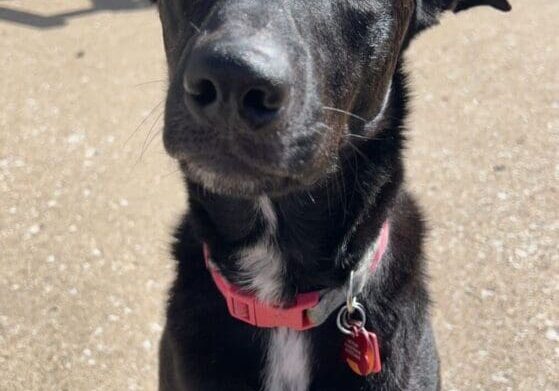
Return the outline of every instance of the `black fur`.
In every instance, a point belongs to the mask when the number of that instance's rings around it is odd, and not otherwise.
[[[403,186],[404,170],[402,159],[407,92],[401,54],[418,31],[435,23],[437,15],[446,10],[459,11],[474,5],[487,4],[506,10],[506,1],[475,1],[423,0],[420,10],[412,0],[302,0],[221,0],[203,1],[159,0],[171,82],[167,102],[164,140],[168,151],[180,161],[189,191],[189,210],[177,231],[174,255],[177,260],[177,278],[171,290],[165,332],[161,343],[160,390],[260,390],[263,386],[261,373],[270,331],[247,326],[231,317],[203,262],[202,242],[209,243],[214,261],[227,279],[240,285],[237,251],[258,241],[267,225],[255,200],[262,195],[270,197],[278,217],[277,243],[284,260],[282,303],[289,303],[298,292],[341,286],[376,237],[384,220],[390,219],[390,249],[360,299],[367,309],[367,328],[377,333],[383,360],[382,373],[364,378],[354,375],[339,359],[342,337],[332,316],[324,325],[306,332],[311,340],[313,363],[309,389],[314,391],[345,390],[439,390],[438,360],[429,318],[422,243],[425,231],[420,211]],[[271,137],[247,136],[236,128],[218,129],[196,119],[182,104],[184,93],[182,86],[183,71],[194,41],[221,31],[229,39],[251,33],[251,28],[263,21],[269,20],[273,35],[297,64],[293,76],[305,91],[293,92],[297,103],[285,109],[285,117],[275,127]],[[222,177],[224,182],[208,183],[190,167],[193,161]],[[382,122],[373,123],[386,92],[390,91]],[[341,108],[351,113],[325,112],[322,106]],[[236,144],[249,143],[252,157]],[[314,70],[310,75],[297,71],[307,66]],[[242,17],[245,27],[230,22]],[[296,33],[304,42],[292,40]]]

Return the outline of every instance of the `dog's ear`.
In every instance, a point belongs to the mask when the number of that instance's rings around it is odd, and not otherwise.
[[[478,6],[489,6],[505,12],[511,10],[511,6],[507,0],[416,0],[416,24],[417,30],[422,30],[428,27],[436,24],[441,13],[445,11],[451,11],[456,13]]]
[[[473,7],[478,6],[490,6],[502,11],[506,12],[511,10],[512,8],[507,0],[459,0],[454,2],[455,3],[452,9],[455,13],[466,10]]]

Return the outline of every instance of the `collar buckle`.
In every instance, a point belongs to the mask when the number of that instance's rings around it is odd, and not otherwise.
[[[207,266],[218,289],[225,298],[228,310],[231,316],[244,322],[256,327],[265,328],[286,327],[294,330],[303,331],[317,326],[309,317],[307,311],[317,306],[320,300],[320,292],[301,293],[296,296],[294,305],[287,307],[272,306],[258,300],[254,295],[243,293],[236,287],[226,281],[211,262],[209,247],[204,243],[204,256]]]
[[[231,316],[255,327],[266,328],[284,327],[300,331],[306,330],[315,326],[313,322],[308,318],[307,310],[313,308],[319,303],[320,297],[318,292],[303,293],[296,296],[296,301],[295,305],[285,308],[268,305],[256,299],[255,297],[244,294],[230,286],[221,292],[226,299],[228,309]]]

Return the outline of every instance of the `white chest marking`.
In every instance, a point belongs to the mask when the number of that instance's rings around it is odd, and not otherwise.
[[[283,271],[284,263],[276,241],[277,217],[272,204],[268,197],[263,197],[259,200],[258,207],[260,212],[264,218],[266,226],[261,238],[254,245],[242,249],[238,254],[238,263],[243,281],[243,285],[254,291],[259,300],[270,303],[275,303],[279,302],[282,296],[283,284]]]
[[[264,391],[307,391],[308,389],[311,377],[311,363],[310,344],[309,337],[305,333],[284,328],[271,330],[264,375]]]
[[[258,208],[264,220],[265,228],[261,238],[252,246],[242,249],[238,254],[238,260],[244,284],[254,291],[259,300],[270,303],[279,302],[282,298],[284,275],[284,264],[281,252],[278,247],[276,238],[277,230],[277,215],[269,197],[261,197],[258,203]],[[307,391],[310,381],[311,360],[309,337],[303,333],[285,328],[270,330],[270,337],[263,373],[264,386],[263,391]]]
[[[273,239],[265,237],[251,247],[241,250],[238,255],[241,277],[241,283],[255,293],[257,297],[260,301],[271,303],[276,303],[280,301],[282,296],[283,286],[282,282],[283,278],[283,265],[280,253]]]

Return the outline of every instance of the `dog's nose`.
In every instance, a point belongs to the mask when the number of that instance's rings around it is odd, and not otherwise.
[[[186,93],[186,105],[193,114],[211,123],[237,125],[239,121],[251,129],[259,129],[278,120],[288,103],[290,91],[290,66],[284,51],[272,45],[263,44],[259,45],[251,42],[240,43],[208,42],[194,47],[187,57],[183,83]]]

